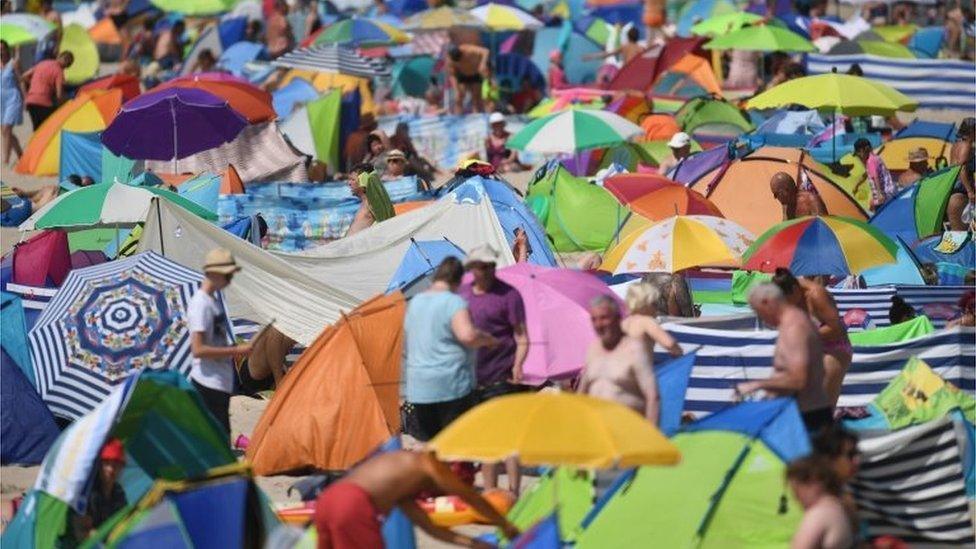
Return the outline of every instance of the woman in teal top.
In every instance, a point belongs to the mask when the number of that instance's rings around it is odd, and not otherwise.
[[[429,440],[448,424],[476,403],[471,393],[475,387],[473,357],[469,350],[495,344],[494,338],[474,327],[465,300],[455,293],[463,275],[463,266],[457,258],[448,257],[436,269],[431,287],[410,299],[405,316],[405,358],[404,362],[405,400],[411,405],[416,422],[409,433],[422,441]]]

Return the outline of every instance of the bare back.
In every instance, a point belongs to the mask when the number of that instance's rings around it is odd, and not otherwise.
[[[850,523],[843,506],[837,497],[830,496],[823,496],[815,504],[805,511],[804,516],[792,540],[791,549],[847,549],[854,546],[854,538]]]
[[[353,469],[342,481],[356,484],[368,493],[373,503],[379,511],[385,513],[405,500],[411,500],[420,492],[434,489],[438,486],[434,479],[434,473],[431,463],[433,459],[424,454],[406,451],[398,451],[377,455]]]
[[[795,394],[785,394],[776,396],[795,396],[799,408],[801,412],[828,407],[830,402],[824,389],[824,377],[823,350],[819,335],[808,315],[799,308],[789,307],[783,313],[779,327],[779,335],[776,342],[773,359],[774,375],[801,375],[805,380],[803,387]],[[793,371],[798,368],[804,371]]]
[[[797,192],[795,216],[799,217],[806,216],[812,216],[827,215],[827,209],[821,198],[817,195],[809,191],[801,191]]]

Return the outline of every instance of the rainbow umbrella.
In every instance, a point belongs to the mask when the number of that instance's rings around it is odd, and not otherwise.
[[[626,141],[642,133],[641,128],[621,116],[603,110],[569,109],[533,121],[507,141],[507,145],[511,148],[545,154],[567,153],[574,154],[584,150],[615,145]]]
[[[410,41],[410,37],[405,33],[387,23],[367,18],[357,17],[338,21],[325,28],[315,40],[313,44],[337,44],[352,47],[371,47],[388,46],[404,44]]]
[[[484,28],[485,24],[481,20],[465,10],[446,6],[430,9],[415,14],[405,19],[403,27],[408,30],[415,31],[425,31],[449,29],[455,27],[463,27]]]
[[[744,269],[771,273],[780,267],[788,268],[796,275],[828,275],[845,276],[849,274],[859,274],[866,269],[877,266],[896,262],[897,244],[876,228],[862,221],[838,216],[820,216],[795,219],[781,223],[771,228],[758,238],[743,255]]]

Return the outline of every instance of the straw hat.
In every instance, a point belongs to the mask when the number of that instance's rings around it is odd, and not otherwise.
[[[918,162],[928,162],[929,156],[927,149],[923,147],[918,147],[910,151],[908,155],[908,159],[909,163]]]
[[[237,265],[234,257],[229,250],[221,248],[216,248],[207,253],[203,269],[204,273],[231,274],[240,271],[241,267]]]
[[[386,159],[387,161],[395,159],[405,159],[405,154],[401,150],[397,149],[393,149],[387,153]]]
[[[498,264],[498,253],[496,249],[488,244],[484,244],[473,249],[468,253],[465,262],[466,266],[474,263],[491,264]]]

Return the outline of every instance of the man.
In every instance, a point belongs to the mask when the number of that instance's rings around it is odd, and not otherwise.
[[[482,86],[484,79],[490,77],[488,68],[489,52],[485,47],[468,44],[453,45],[449,48],[445,71],[455,92],[454,114],[463,114],[465,97],[470,97],[473,112],[480,113],[485,112],[482,95]]]
[[[962,219],[966,206],[976,204],[976,193],[974,193],[974,173],[976,173],[976,149],[973,144],[976,139],[976,118],[968,117],[961,123],[957,132],[957,139],[951,148],[949,161],[950,165],[960,165],[961,169],[958,181],[952,191],[947,208],[947,217],[952,231],[967,231],[967,226]]]
[[[360,199],[360,205],[345,236],[351,236],[373,225],[374,223],[384,221],[395,215],[391,201],[384,187],[370,164],[363,163],[356,166],[349,174],[347,182],[354,197]]]
[[[896,192],[896,186],[888,169],[880,157],[873,152],[870,141],[865,138],[860,138],[854,144],[853,155],[860,160],[865,170],[864,178],[856,184],[852,194],[856,195],[859,187],[866,182],[869,184],[871,193],[870,210],[875,211],[892,197]]]
[[[908,157],[909,164],[908,169],[899,176],[897,183],[900,188],[904,188],[910,186],[924,177],[931,172],[928,161],[929,157],[928,151],[923,146],[910,151]]]
[[[294,34],[287,17],[289,9],[287,3],[283,0],[276,0],[272,11],[268,18],[265,36],[268,51],[271,58],[276,58],[288,51],[294,46]]]
[[[359,127],[348,135],[344,148],[343,155],[345,168],[350,170],[362,161],[369,151],[367,144],[368,138],[378,127],[375,117],[372,113],[366,113],[360,117]]]
[[[183,20],[178,20],[168,29],[161,32],[157,39],[154,50],[153,58],[158,67],[158,70],[169,70],[173,68],[181,62],[183,57],[183,44],[182,39],[185,29],[185,24]]]
[[[63,32],[63,22],[59,11],[54,8],[52,0],[43,0],[40,5],[40,14],[42,18],[53,26],[53,30],[48,35],[38,42],[36,59],[40,60],[52,57],[58,51]]]
[[[405,154],[398,149],[391,149],[386,155],[386,169],[382,178],[383,181],[391,181],[399,179],[405,176],[406,167],[407,163]]]
[[[652,423],[657,425],[659,420],[660,402],[653,366],[653,357],[649,355],[643,340],[625,335],[621,323],[621,313],[618,303],[609,296],[598,296],[590,305],[591,322],[599,339],[591,343],[587,352],[585,365],[579,384],[578,392],[613,401],[630,408],[647,418]]]
[[[600,52],[584,55],[582,59],[587,60],[605,59],[619,56],[621,62],[616,66],[624,66],[647,49],[639,44],[639,32],[636,26],[631,26],[626,33],[627,41],[621,44],[619,48],[606,52]]]
[[[480,402],[519,391],[523,373],[522,368],[529,347],[526,334],[524,305],[521,297],[516,289],[498,279],[495,274],[498,252],[488,244],[472,249],[467,256],[466,267],[473,277],[473,282],[462,286],[459,293],[469,303],[469,309],[474,325],[479,329],[493,336],[499,342],[495,347],[478,349],[476,359],[476,377],[478,398]],[[511,458],[505,465],[510,491],[517,495],[520,487],[520,474],[518,463]],[[495,464],[483,466],[484,488],[493,488],[497,486],[497,473]]]
[[[814,434],[833,423],[832,411],[824,385],[823,351],[819,335],[810,318],[804,311],[787,302],[782,291],[773,283],[762,283],[753,288],[749,295],[749,303],[763,323],[779,330],[773,357],[773,374],[768,379],[743,382],[737,385],[736,392],[743,396],[762,390],[774,397],[795,397],[805,425],[809,433]]]
[[[671,138],[667,144],[670,149],[672,154],[661,162],[658,169],[660,174],[670,177],[671,174],[676,171],[682,162],[690,155],[691,147],[691,138],[686,132],[677,132]]]
[[[412,522],[437,540],[462,546],[485,548],[494,546],[434,524],[426,513],[416,503],[417,495],[423,492],[437,492],[458,496],[481,516],[500,528],[509,540],[519,536],[519,530],[507,520],[469,486],[458,479],[447,466],[437,460],[432,453],[396,451],[379,454],[359,465],[343,478],[327,488],[319,495],[316,503],[314,520],[318,535],[318,548],[325,549],[383,548],[384,543],[381,531],[381,517],[395,508],[400,509]]]
[[[792,176],[784,172],[778,172],[770,179],[770,190],[777,201],[781,203],[783,211],[783,220],[785,221],[804,216],[818,216],[827,214],[827,209],[820,196],[812,192],[798,189],[797,185]]]
[[[251,350],[251,343],[234,345],[228,330],[229,321],[220,306],[217,294],[229,285],[235,273],[241,271],[232,254],[227,250],[218,248],[210,251],[206,256],[203,268],[205,278],[188,303],[187,317],[191,338],[191,352],[193,357],[190,378],[207,408],[229,437],[230,431],[229,408],[231,395],[234,389],[235,368],[233,359],[247,356]]]
[[[72,52],[63,52],[55,59],[43,60],[24,73],[22,80],[28,84],[28,88],[25,100],[26,109],[31,119],[35,132],[40,126],[57,108],[64,98],[64,71],[73,64],[74,58]]]

